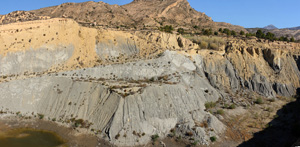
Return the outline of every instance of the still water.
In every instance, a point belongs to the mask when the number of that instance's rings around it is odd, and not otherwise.
[[[0,132],[0,146],[3,147],[57,147],[57,146],[61,147],[65,146],[65,142],[58,136],[54,133],[46,131],[30,129],[15,129],[17,130],[13,130],[6,132]]]

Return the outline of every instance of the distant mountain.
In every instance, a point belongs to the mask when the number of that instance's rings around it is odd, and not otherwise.
[[[271,24],[271,25],[266,26],[263,28],[268,30],[279,29],[277,27]]]
[[[300,30],[300,26],[296,27],[288,28],[285,29],[294,30]]]

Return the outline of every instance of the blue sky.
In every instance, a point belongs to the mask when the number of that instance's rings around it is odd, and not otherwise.
[[[232,24],[239,25],[246,27],[263,27],[267,25],[272,24],[280,28],[300,26],[300,7],[300,0],[188,0],[193,8],[201,12],[205,12],[209,16],[215,21],[222,22],[227,22]],[[0,14],[6,14],[12,11],[19,10],[31,10],[38,9],[44,7],[56,5],[67,2],[83,2],[87,0],[1,0],[0,7]],[[117,4],[121,5],[126,4],[131,2],[133,0],[102,0],[105,2],[111,4]]]

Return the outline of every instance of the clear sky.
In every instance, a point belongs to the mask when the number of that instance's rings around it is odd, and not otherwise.
[[[279,28],[292,27],[300,26],[300,0],[188,0],[193,8],[201,12],[205,12],[209,16],[215,21],[222,22],[227,22],[232,24],[239,25],[246,27],[263,27],[267,25],[272,24]],[[0,0],[0,14],[6,14],[13,11],[18,10],[31,10],[38,9],[44,7],[56,5],[67,2],[83,2],[87,0]],[[131,2],[133,0],[101,0],[110,4],[117,4],[121,5],[126,4]]]

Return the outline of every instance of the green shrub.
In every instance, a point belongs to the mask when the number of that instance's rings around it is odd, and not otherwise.
[[[211,138],[210,136],[210,140],[213,142],[215,142],[217,140],[216,136],[212,136]]]
[[[276,38],[275,35],[275,34],[269,32],[265,35],[265,39],[272,40],[274,40]]]
[[[206,110],[207,109],[208,109],[212,108],[216,106],[216,102],[209,102],[205,103]]]
[[[233,29],[231,32],[231,35],[236,36],[238,35],[236,33]]]
[[[160,29],[159,30],[164,32],[171,33],[172,33],[173,29],[174,30],[172,26],[173,25],[167,25],[163,27],[158,28]]]
[[[195,146],[198,144],[198,141],[195,141],[190,145]]]
[[[295,42],[295,41],[294,37],[291,37],[290,40],[290,42]]]
[[[229,108],[229,105],[228,104],[224,104],[224,108]]]
[[[179,34],[184,34],[184,29],[182,28],[178,28],[177,31]]]
[[[229,107],[229,109],[235,109],[236,107],[236,105],[235,104],[231,104]]]
[[[152,134],[151,138],[154,143],[159,137],[159,135],[157,134],[153,135]]]
[[[43,119],[44,117],[44,115],[42,114],[37,114],[39,118],[39,119]]]
[[[257,98],[259,99],[256,99],[255,103],[258,104],[263,104],[263,102],[262,98]]]
[[[222,109],[218,109],[220,110],[217,110],[217,114],[222,115],[224,115],[224,111]]]
[[[229,36],[231,35],[231,31],[229,29],[225,28],[224,30],[223,28],[223,33]]]
[[[241,30],[240,32],[240,36],[241,34],[242,36],[245,35],[245,32]]]
[[[246,37],[256,36],[255,35],[255,34],[250,33],[246,33]]]
[[[256,35],[257,38],[265,38],[265,34],[261,31],[263,30],[258,29],[260,30],[257,30]]]
[[[204,29],[203,31],[202,29],[202,34],[205,35],[209,36],[212,35],[212,29]]]

